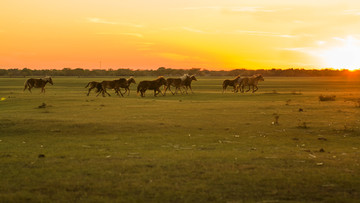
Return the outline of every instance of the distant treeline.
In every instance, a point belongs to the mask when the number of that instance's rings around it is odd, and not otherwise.
[[[223,70],[209,70],[197,68],[187,69],[174,69],[161,67],[155,70],[144,70],[122,69],[93,69],[93,70],[78,68],[74,69],[66,68],[60,70],[56,69],[46,69],[40,70],[24,68],[22,69],[0,69],[0,77],[16,77],[39,76],[69,76],[86,77],[109,76],[179,76],[186,74],[201,76],[234,76],[239,75],[244,76],[248,76],[256,74],[261,74],[266,77],[272,76],[287,77],[308,77],[331,76],[342,76],[355,75],[360,76],[360,70],[352,72],[345,70],[321,69],[322,70],[312,69],[311,70],[305,69],[263,69],[251,70],[245,69]]]

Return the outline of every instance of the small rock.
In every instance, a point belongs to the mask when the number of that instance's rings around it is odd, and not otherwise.
[[[299,108],[299,112],[303,112],[303,109],[301,108]]]
[[[38,158],[45,158],[45,155],[44,154],[40,154],[39,153]]]
[[[318,151],[320,152],[324,152],[326,151],[322,148]]]
[[[320,140],[327,141],[327,139],[323,137],[319,137],[318,140]]]

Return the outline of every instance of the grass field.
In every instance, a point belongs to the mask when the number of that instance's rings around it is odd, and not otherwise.
[[[143,99],[135,93],[136,84],[132,86],[130,96],[118,97],[110,90],[111,97],[96,97],[94,93],[86,96],[87,90],[83,87],[91,80],[101,81],[105,78],[54,77],[54,86],[48,85],[45,94],[40,94],[40,89],[33,89],[33,94],[22,91],[25,78],[0,78],[0,202],[230,202],[358,202],[360,198],[360,110],[358,102],[360,98],[360,79],[332,78],[265,78],[256,93],[234,94],[229,89],[227,93],[221,94],[222,77],[201,77],[193,83],[194,94],[184,95],[170,95],[154,97],[149,90]],[[336,96],[334,101],[319,101],[319,95]],[[146,78],[136,78],[137,83]],[[45,102],[46,108],[39,108]]]

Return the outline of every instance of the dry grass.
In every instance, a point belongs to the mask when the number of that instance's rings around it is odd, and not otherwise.
[[[49,86],[45,95],[22,93],[23,79],[0,79],[0,96],[8,99],[1,101],[0,128],[0,202],[7,202],[277,202],[357,202],[360,197],[359,152],[360,110],[342,99],[349,93],[341,93],[345,87],[353,94],[358,94],[360,89],[358,81],[341,88],[330,79],[286,78],[267,78],[255,94],[221,94],[221,83],[223,78],[200,78],[193,87],[195,94],[153,97],[150,92],[143,98],[136,96],[133,88],[129,97],[106,97],[86,96],[85,82],[107,78],[54,78],[54,86]],[[338,99],[334,102],[318,103],[318,95],[326,90],[318,87],[332,88]],[[275,88],[282,92],[303,88],[302,95],[284,94],[264,94]],[[33,108],[42,103],[46,103],[46,108]],[[283,104],[291,98],[291,105]],[[271,125],[272,120],[280,125]]]

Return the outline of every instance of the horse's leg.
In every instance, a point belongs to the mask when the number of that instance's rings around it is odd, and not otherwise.
[[[223,85],[223,92],[222,93],[226,92],[227,85]]]
[[[157,94],[157,89],[154,89],[154,96],[156,97],[158,93]]]
[[[145,91],[147,90],[143,90],[139,91],[141,92],[141,97],[145,97]]]
[[[235,94],[237,92],[237,88],[235,84],[233,87],[234,90],[233,90]]]
[[[257,91],[258,89],[257,85],[254,85],[253,88],[253,93]],[[255,88],[257,89],[254,89]]]
[[[121,93],[121,88],[119,86],[118,90],[120,93],[122,97],[124,97],[122,91]]]
[[[90,93],[93,88],[89,88],[87,95],[88,97]]]
[[[101,89],[97,95],[96,97],[98,97],[102,92],[103,94],[103,89]]]
[[[169,89],[172,94],[172,95],[176,94],[176,90],[175,88],[175,92],[171,92],[173,91],[171,89],[169,85]],[[176,89],[176,86],[175,87]]]
[[[250,91],[251,85],[248,85],[248,90],[246,90],[246,92]]]

